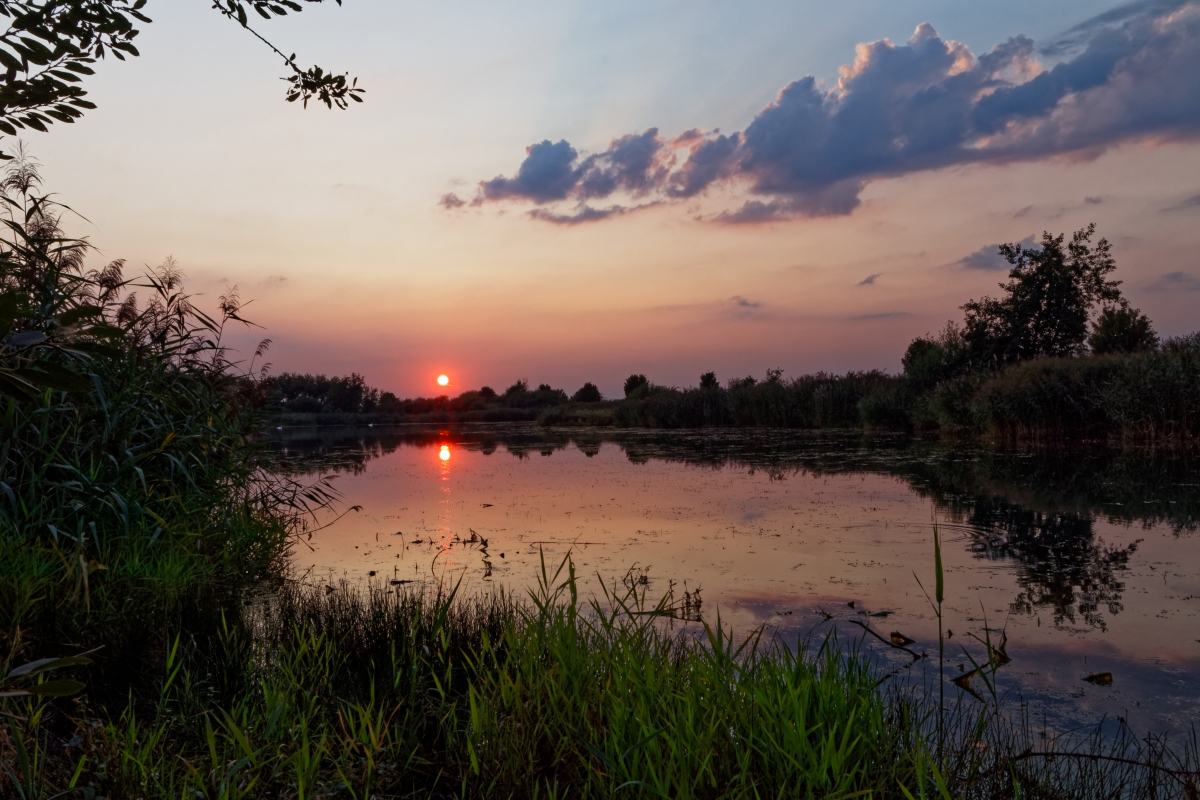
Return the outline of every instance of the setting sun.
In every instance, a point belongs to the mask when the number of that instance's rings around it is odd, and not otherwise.
[[[437,376],[437,381],[438,385],[443,387],[448,386],[449,382],[449,377],[444,374]]]
[[[443,461],[447,461],[451,458],[451,454],[448,446],[442,445],[439,452],[439,458]]]

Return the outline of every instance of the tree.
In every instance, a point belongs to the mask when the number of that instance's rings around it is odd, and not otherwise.
[[[636,396],[643,396],[648,392],[649,384],[647,377],[643,374],[632,374],[625,380],[623,388],[626,399]]]
[[[587,381],[571,398],[573,402],[586,402],[584,403],[599,402],[602,400],[602,396],[597,386],[593,383]]]
[[[1098,354],[1139,352],[1156,349],[1160,341],[1148,318],[1138,310],[1124,305],[1113,308],[1106,308],[1092,324],[1092,331],[1088,339],[1088,345],[1093,353]]]
[[[0,0],[0,13],[8,19],[8,29],[0,34],[0,69],[6,69],[0,91],[0,131],[13,136],[22,127],[44,132],[53,121],[71,123],[96,106],[85,98],[87,92],[79,85],[94,72],[93,65],[111,55],[119,60],[140,55],[133,41],[140,32],[138,25],[152,22],[142,12],[147,0]],[[249,8],[265,19],[302,11],[302,5],[294,0],[213,0],[213,9],[238,24],[280,56],[288,70],[286,100],[301,100],[304,105],[314,98],[332,108],[346,109],[348,101],[363,102],[355,79],[314,66],[305,71],[296,64],[295,54],[287,55],[249,26]],[[317,4],[324,0],[303,0]]]
[[[1103,237],[1093,246],[1089,243],[1096,229],[1094,223],[1074,233],[1072,240],[1064,245],[1065,235],[1054,236],[1044,233],[1039,247],[1023,247],[1018,244],[1001,244],[1000,252],[1012,266],[1007,283],[1000,285],[1006,295],[999,299],[984,297],[961,306],[966,316],[964,334],[973,365],[991,367],[1041,356],[1070,356],[1081,352],[1088,333],[1088,322],[1097,306],[1125,306],[1117,282],[1106,277],[1116,268],[1110,245]]]
[[[700,382],[700,389],[705,390],[714,390],[719,388],[719,383],[714,372],[709,371],[701,375]]]

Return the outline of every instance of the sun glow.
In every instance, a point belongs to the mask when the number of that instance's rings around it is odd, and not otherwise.
[[[439,452],[439,459],[443,461],[447,461],[450,459],[451,455],[449,447],[446,445],[441,445]]]
[[[442,374],[437,377],[437,382],[439,386],[443,387],[447,387],[450,381],[448,375]]]

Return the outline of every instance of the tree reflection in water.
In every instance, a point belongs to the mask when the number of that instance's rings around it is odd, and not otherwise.
[[[1016,561],[1016,580],[1022,590],[1010,604],[1011,612],[1033,615],[1044,609],[1050,609],[1056,626],[1074,625],[1079,622],[1105,630],[1107,626],[1102,608],[1114,616],[1123,610],[1121,599],[1125,584],[1119,578],[1137,547],[1137,541],[1125,547],[1109,547],[1095,535],[1093,518],[1073,512],[1051,512],[1030,510],[993,496],[974,498],[964,515],[959,503],[946,503],[951,520],[964,522],[969,529],[970,549],[980,558]]]
[[[268,451],[280,471],[303,475],[364,472],[369,461],[404,446],[436,447],[448,440],[457,448],[489,455],[500,451],[524,460],[536,451],[546,457],[573,445],[591,458],[605,445],[617,445],[634,465],[659,460],[705,468],[765,471],[773,481],[800,474],[821,475],[883,474],[900,478],[919,496],[931,499],[952,523],[964,525],[969,549],[981,558],[1014,562],[1020,592],[1011,603],[1012,612],[1033,615],[1048,609],[1056,626],[1085,625],[1105,629],[1107,616],[1122,612],[1123,575],[1138,543],[1111,548],[1095,535],[1094,520],[1103,519],[1116,524],[1167,525],[1179,536],[1192,534],[1200,527],[1200,467],[1187,451],[1084,449],[1005,450],[980,444],[941,444],[899,435],[836,431],[714,430],[697,431],[553,429],[518,423],[466,426],[449,430],[432,426],[306,429],[270,432]]]

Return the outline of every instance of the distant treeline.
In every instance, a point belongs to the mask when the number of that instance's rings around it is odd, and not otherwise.
[[[532,390],[526,379],[517,380],[501,394],[487,386],[454,397],[444,396],[399,399],[393,393],[369,387],[361,375],[354,373],[347,377],[284,373],[269,380],[269,401],[281,422],[317,424],[371,421],[506,421],[533,420],[545,409],[566,404],[573,400],[600,400],[599,390],[592,384],[587,384],[572,397],[562,390],[543,384]]]
[[[1056,438],[1118,435],[1138,439],[1195,439],[1200,436],[1200,332],[1161,342],[1146,315],[1131,307],[1110,275],[1116,267],[1105,239],[1092,246],[1093,225],[1070,238],[1044,234],[1039,246],[1001,245],[1000,250],[1012,267],[999,299],[987,297],[965,303],[963,323],[949,322],[938,335],[915,338],[902,358],[903,374],[894,377],[879,371],[807,375],[785,381],[780,370],[769,370],[762,381],[749,377],[731,380],[722,388],[713,372],[702,375],[698,388],[680,389],[652,385],[643,375],[632,375],[625,384],[626,401],[607,408],[559,407],[542,415],[543,424],[588,424],[653,427],[760,426],[817,428],[850,426],[983,432],[1010,437]]]
[[[959,431],[1042,438],[1117,435],[1140,439],[1194,439],[1200,437],[1200,332],[1161,342],[1147,317],[1127,303],[1111,274],[1116,266],[1106,239],[1092,244],[1093,225],[1071,236],[1044,234],[1038,246],[1000,245],[1000,250],[1012,267],[1000,298],[985,297],[965,303],[963,322],[950,321],[939,333],[916,338],[905,351],[900,376],[877,371],[811,374],[788,379],[776,368],[760,379],[750,376],[720,382],[713,372],[703,374],[695,388],[659,386],[640,373],[625,380],[623,399],[604,401],[597,387],[589,382],[571,396],[544,383],[532,391],[523,379],[499,394],[487,387],[460,395],[402,400],[370,388],[357,373],[347,378],[285,374],[271,382],[271,396],[284,422],[316,424],[375,421],[493,421],[538,419],[542,424],[664,428],[743,427],[823,428],[850,427]]]

